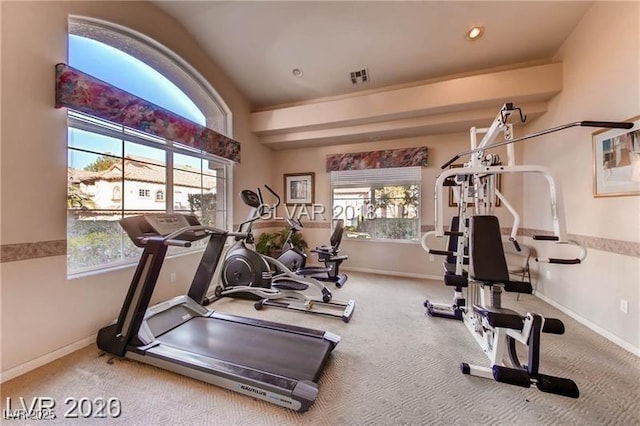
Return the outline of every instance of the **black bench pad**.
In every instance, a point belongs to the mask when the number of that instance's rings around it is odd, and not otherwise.
[[[485,317],[490,325],[495,328],[505,328],[518,330],[522,330],[524,319],[518,312],[505,308],[499,308],[485,307],[474,305],[473,307],[473,311]]]

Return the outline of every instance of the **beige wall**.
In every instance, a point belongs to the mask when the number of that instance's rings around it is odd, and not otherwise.
[[[564,72],[563,91],[549,104],[549,112],[527,126],[527,133],[579,120],[605,120],[618,121],[628,119],[640,113],[640,4],[636,2],[596,2],[563,45],[555,59],[563,62]],[[541,265],[543,270],[539,290],[547,297],[635,347],[640,349],[640,258],[606,252],[591,250],[585,262],[577,266]],[[640,243],[640,197],[593,198],[591,133],[597,129],[577,128],[533,140],[523,146],[527,163],[547,165],[556,173],[563,185],[569,233]],[[543,206],[548,204],[538,179],[526,179],[524,226],[537,229],[551,229],[548,211]],[[629,302],[629,314],[622,313],[619,308],[620,298]],[[547,245],[535,244],[542,255],[549,250]]]
[[[67,15],[72,14],[99,18],[125,26],[145,34],[170,48],[193,66],[217,89],[234,114],[234,138],[242,143],[242,163],[234,169],[234,191],[270,183],[282,193],[282,173],[316,172],[316,201],[330,207],[329,175],[324,171],[326,154],[427,145],[430,165],[423,170],[422,204],[422,226],[433,225],[433,184],[441,163],[469,145],[466,133],[272,152],[259,144],[249,129],[250,108],[230,79],[208,58],[194,40],[171,18],[148,2],[4,2],[0,3],[2,56],[1,97],[2,129],[0,211],[2,244],[60,240],[66,239],[65,181],[66,177],[66,111],[53,109],[54,63],[66,61]],[[66,279],[66,257],[57,256],[1,264],[2,341],[1,368],[3,372],[95,334],[97,329],[116,316],[132,275],[132,267],[101,275],[72,280]],[[589,119],[620,120],[640,113],[640,82],[638,59],[638,3],[596,3],[564,45],[556,59],[564,61],[563,92],[554,99],[547,114],[527,126],[529,132],[576,120]],[[640,299],[638,258],[592,251],[583,266],[548,267],[552,278],[548,279],[544,270],[538,288],[546,296],[638,348],[640,344]],[[559,175],[565,187],[570,233],[640,242],[640,201],[638,197],[595,199],[591,197],[591,130],[573,130],[521,145],[527,163],[548,165]],[[430,260],[418,244],[345,241],[342,249],[351,257],[346,265],[356,268],[441,276],[441,259]],[[536,180],[527,180],[523,199],[522,182],[510,176],[504,180],[504,193],[524,215],[524,227],[542,229],[549,227],[544,197]],[[155,301],[182,292],[192,275],[197,260],[193,255],[168,260]],[[326,228],[304,230],[311,245],[325,243],[329,235]],[[246,217],[246,208],[235,202],[234,223]],[[620,314],[618,307],[621,297],[629,301],[629,315]],[[504,227],[509,225],[504,206],[498,210]],[[176,272],[179,284],[168,284],[167,275]]]
[[[421,223],[422,227],[434,226],[434,201],[433,196],[435,180],[440,172],[440,166],[457,153],[469,149],[469,133],[464,133],[379,141],[367,143],[276,151],[272,179],[278,192],[283,193],[283,173],[314,172],[316,185],[315,192],[315,200],[326,207],[326,220],[331,218],[331,199],[330,174],[326,172],[326,155],[331,154],[424,146],[428,146],[428,166],[422,169],[422,190]],[[419,243],[401,242],[374,242],[343,239],[342,251],[350,257],[342,267],[380,271],[389,271],[403,274],[441,276],[443,258],[436,256],[432,261]],[[518,177],[509,176],[504,178],[503,187],[504,193],[517,209],[521,208],[520,181]],[[329,229],[304,229],[303,234],[311,246],[328,243]],[[504,207],[499,207],[497,213],[501,220],[503,226],[511,226],[510,217]],[[447,208],[446,224],[457,209]],[[485,127],[492,123],[478,123],[478,127]],[[446,242],[438,241],[444,249]],[[280,209],[281,217],[286,213]],[[306,218],[302,217],[303,224]]]
[[[248,128],[249,106],[233,83],[204,53],[191,36],[170,17],[149,2],[12,2],[2,1],[1,5],[2,57],[2,162],[1,166],[2,204],[1,244],[66,240],[66,111],[54,109],[54,64],[67,60],[67,20],[69,14],[98,18],[131,28],[156,40],[178,54],[206,78],[219,93],[234,114],[234,138],[242,143],[242,163],[234,169],[235,188],[254,187],[270,176],[272,151],[260,145]],[[41,259],[4,263],[2,267],[2,372],[92,335],[102,326],[117,315],[132,274],[132,268],[80,279],[66,280],[66,256],[55,256]],[[191,256],[168,261],[155,301],[181,292],[192,277],[196,260]],[[168,284],[166,274],[176,272],[179,284]]]

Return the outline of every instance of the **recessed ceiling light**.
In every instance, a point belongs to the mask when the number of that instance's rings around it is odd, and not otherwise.
[[[294,68],[292,71],[292,75],[297,78],[301,78],[303,75],[303,71],[299,68]]]
[[[483,35],[484,31],[484,28],[480,26],[473,26],[466,34],[466,39],[471,41],[475,40],[479,38]]]

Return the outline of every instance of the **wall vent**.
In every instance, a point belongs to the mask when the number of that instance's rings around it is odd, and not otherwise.
[[[366,68],[361,69],[356,71],[352,71],[350,74],[351,81],[354,85],[366,83],[369,81],[369,76]]]

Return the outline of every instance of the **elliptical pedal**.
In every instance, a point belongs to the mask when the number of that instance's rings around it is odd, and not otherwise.
[[[280,290],[287,290],[302,291],[308,289],[309,286],[307,284],[298,282],[293,280],[280,280],[270,285],[274,288]]]

